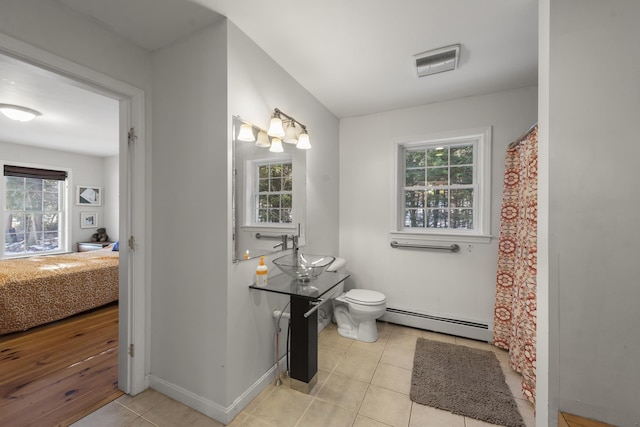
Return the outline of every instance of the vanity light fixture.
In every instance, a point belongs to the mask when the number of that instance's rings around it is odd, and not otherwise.
[[[282,112],[282,111],[275,107],[270,123],[269,129],[267,133],[270,137],[278,138],[278,141],[284,141],[285,143],[294,144],[300,149],[307,149],[311,148],[306,126],[291,116]],[[282,124],[287,124],[286,133]],[[300,128],[300,132],[298,134],[298,128]]]
[[[238,136],[238,140],[242,141],[251,142],[256,141],[256,139],[253,133],[253,129],[252,126],[246,123],[242,123],[240,129]]]
[[[13,120],[24,122],[28,122],[36,117],[41,115],[41,113],[35,110],[28,108],[16,105],[8,104],[0,104],[0,111],[7,117]]]

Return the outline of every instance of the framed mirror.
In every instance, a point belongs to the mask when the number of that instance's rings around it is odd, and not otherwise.
[[[283,250],[283,236],[287,236],[287,246],[291,249],[293,235],[297,235],[299,246],[304,246],[304,232],[306,201],[306,151],[296,148],[295,144],[281,143],[281,150],[272,145],[272,138],[268,137],[265,130],[244,120],[238,116],[233,116],[233,246],[233,261],[238,262],[254,258]]]

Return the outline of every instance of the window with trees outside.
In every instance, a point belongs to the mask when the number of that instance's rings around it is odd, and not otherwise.
[[[483,236],[489,234],[490,172],[490,132],[486,129],[483,133],[461,134],[457,136],[412,141],[398,144],[398,206],[397,231],[428,235],[474,235]]]
[[[256,169],[255,174],[257,181],[255,185],[256,190],[254,195],[255,205],[255,217],[254,219],[257,224],[289,224],[293,222],[293,171],[292,162],[290,161],[274,161],[254,164]]]
[[[61,251],[63,247],[64,231],[64,215],[66,180],[67,172],[61,171],[39,169],[16,166],[4,165],[4,188],[5,192],[4,203],[4,257],[20,256]]]

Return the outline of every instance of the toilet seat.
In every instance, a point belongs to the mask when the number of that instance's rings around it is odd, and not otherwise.
[[[386,298],[384,294],[376,291],[363,289],[352,289],[344,294],[344,299],[349,302],[356,304],[368,306],[379,305],[386,302]]]

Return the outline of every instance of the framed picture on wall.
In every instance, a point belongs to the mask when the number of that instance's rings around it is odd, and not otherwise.
[[[97,228],[98,226],[98,213],[94,212],[81,212],[80,223],[80,227],[83,228]]]
[[[100,187],[88,186],[82,186],[80,185],[76,187],[76,204],[86,206],[101,206],[101,200],[102,192]]]

